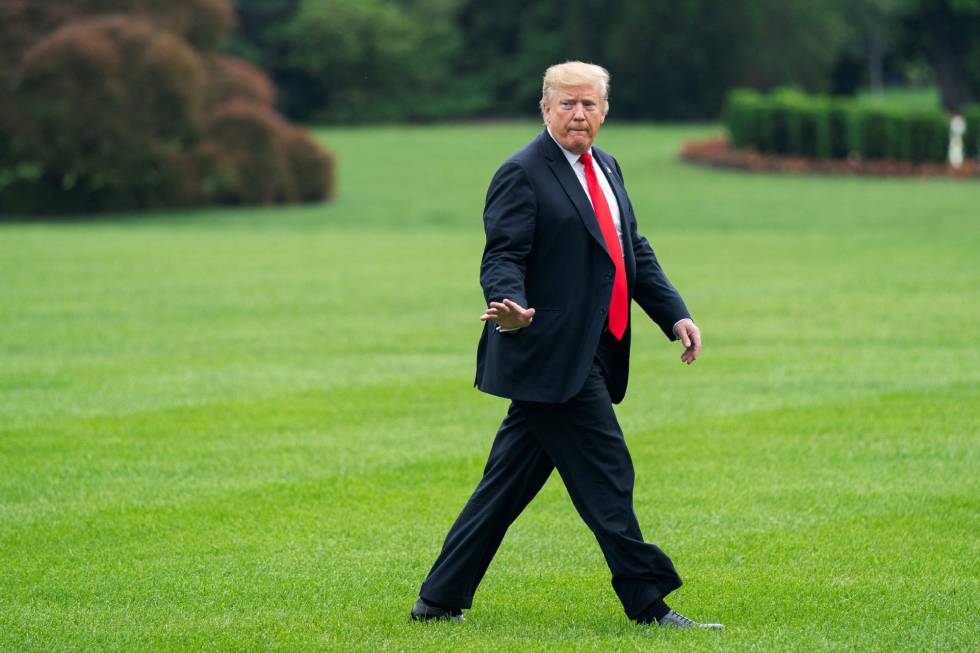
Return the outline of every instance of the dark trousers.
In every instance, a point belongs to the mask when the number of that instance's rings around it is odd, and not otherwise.
[[[441,552],[419,591],[422,599],[448,607],[469,608],[475,592],[507,530],[547,480],[556,467],[578,512],[596,537],[612,574],[612,584],[629,618],[636,619],[657,600],[682,585],[669,557],[658,547],[644,541],[633,507],[634,472],[631,458],[612,406],[604,378],[608,348],[616,345],[605,335],[586,383],[577,396],[562,404],[513,401],[497,433],[481,480],[449,532]]]

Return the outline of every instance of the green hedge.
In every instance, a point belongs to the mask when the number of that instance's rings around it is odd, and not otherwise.
[[[949,131],[948,117],[941,111],[911,110],[858,103],[847,99],[807,95],[797,90],[783,88],[764,95],[748,89],[736,89],[729,94],[723,118],[735,147],[755,149],[762,152],[826,159],[839,159],[856,156],[866,160],[900,160],[915,163],[930,162],[943,163],[947,158]],[[966,155],[975,157],[980,149],[980,105],[970,105],[965,114],[968,123]]]
[[[966,106],[963,112],[963,116],[966,122],[966,131],[964,138],[965,156],[980,159],[980,104],[971,104]]]
[[[752,90],[746,89],[736,89],[730,93],[724,110],[723,119],[728,128],[733,145],[738,148],[754,147],[758,140],[758,135],[756,131],[756,124],[758,116],[758,109],[764,100],[760,94]]]

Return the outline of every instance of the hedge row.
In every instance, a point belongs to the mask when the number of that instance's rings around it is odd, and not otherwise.
[[[841,159],[855,155],[867,160],[884,159],[901,160],[916,163],[930,162],[941,163],[947,159],[949,142],[949,117],[941,110],[912,110],[859,103],[849,99],[807,95],[794,90],[784,89],[765,95],[746,89],[737,89],[729,94],[723,118],[735,147],[756,149],[761,152],[825,159]],[[965,156],[980,157],[980,105],[970,105],[964,113],[968,125],[965,137]]]

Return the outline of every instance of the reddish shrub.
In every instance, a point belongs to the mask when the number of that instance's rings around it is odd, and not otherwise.
[[[234,99],[240,99],[272,107],[275,101],[275,88],[271,80],[259,69],[246,61],[225,56],[214,55],[205,59],[208,73],[210,102],[214,105]]]
[[[78,16],[74,3],[66,2],[37,2],[37,0],[3,0],[0,4],[0,66],[0,75],[6,76],[12,73],[21,56],[29,46],[59,26]]]
[[[167,163],[175,153],[198,138],[205,125],[206,74],[196,53],[179,37],[156,30],[146,21],[123,16],[109,16],[67,24],[33,46],[24,54],[21,74],[15,82],[14,100],[19,119],[12,149],[17,159],[37,161],[47,178],[56,179],[65,190],[78,187],[91,194],[94,207],[149,206],[167,202],[171,192]]]
[[[211,183],[216,183],[217,195],[215,199],[222,202],[241,202],[266,204],[297,201],[298,195],[289,167],[286,141],[290,126],[282,117],[267,107],[239,100],[233,100],[218,107],[208,129],[208,140],[218,148]]]
[[[334,171],[335,165],[333,156],[314,141],[307,131],[295,127],[290,130],[286,141],[287,153],[290,169],[300,201],[318,201],[331,199],[334,194]]]
[[[234,24],[235,14],[230,0],[75,0],[84,15],[103,13],[123,13],[141,15],[151,19],[158,28],[169,30],[183,37],[196,48],[207,50],[214,50],[227,35]]]
[[[69,4],[75,7],[78,17],[89,17],[100,14],[123,14],[141,16],[152,21],[157,28],[169,31],[181,36],[197,49],[214,50],[228,34],[235,21],[234,11],[230,0],[46,0],[51,4]]]
[[[141,16],[151,20],[156,27],[179,34],[196,47],[211,50],[215,49],[228,34],[235,22],[234,11],[230,0],[182,0],[178,2],[160,0],[1,0],[0,9],[0,75],[10,72],[30,46],[56,29],[70,22],[107,14],[123,14]]]
[[[183,0],[177,4],[158,0],[0,0],[0,92],[7,101],[0,103],[0,212],[30,213],[94,211],[222,202],[231,203],[268,203],[326,199],[332,194],[333,159],[303,131],[293,126],[272,109],[276,91],[266,75],[249,64],[223,56],[200,54],[191,44],[212,49],[232,24],[229,0]],[[111,9],[129,14],[104,14]]]

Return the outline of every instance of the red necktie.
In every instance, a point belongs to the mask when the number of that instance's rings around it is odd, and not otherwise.
[[[592,155],[586,151],[578,160],[584,164],[586,181],[589,195],[608,251],[615,267],[615,273],[609,309],[608,325],[610,331],[618,340],[622,338],[628,322],[628,302],[627,283],[622,248],[613,220],[611,212],[592,165]]]

